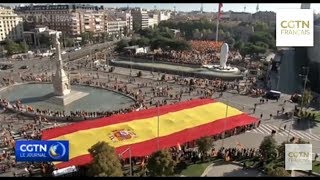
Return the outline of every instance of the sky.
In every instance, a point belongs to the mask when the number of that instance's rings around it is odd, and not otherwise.
[[[158,9],[168,9],[173,10],[173,7],[176,6],[176,10],[179,11],[191,11],[195,10],[199,11],[201,6],[201,3],[89,3],[92,5],[98,5],[98,6],[102,5],[106,7],[139,7],[149,9],[154,9],[155,7]],[[256,12],[257,3],[224,3],[222,9],[222,11],[228,11],[230,10],[238,12],[248,12],[252,13]],[[277,9],[298,8],[300,8],[301,4],[299,3],[259,3],[259,10],[262,11],[277,11]],[[218,3],[203,3],[203,8],[205,12],[217,12],[218,8]],[[320,13],[320,3],[311,3],[311,9],[315,9],[315,13]],[[16,3],[7,3],[7,5],[19,5]]]

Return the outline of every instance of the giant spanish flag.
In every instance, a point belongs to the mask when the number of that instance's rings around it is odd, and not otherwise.
[[[206,136],[215,135],[227,130],[244,125],[256,123],[256,119],[234,108],[210,99],[196,99],[175,104],[139,111],[102,118],[94,120],[89,120],[53,129],[43,131],[42,136],[42,140],[69,140],[70,149],[69,154],[70,161],[66,162],[58,162],[56,165],[57,168],[62,168],[73,165],[80,166],[90,163],[91,157],[87,151],[90,147],[99,141],[105,141],[115,148],[117,153],[121,153],[130,147],[132,156],[146,156],[158,150],[158,142],[160,149],[171,147],[191,141]],[[121,157],[127,158],[130,153],[124,153]]]

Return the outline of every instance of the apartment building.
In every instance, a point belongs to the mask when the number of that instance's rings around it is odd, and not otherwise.
[[[127,20],[124,18],[120,18],[115,15],[116,14],[108,13],[107,18],[106,16],[106,21],[105,28],[106,32],[110,35],[115,35],[122,34],[124,32],[124,28],[127,27]]]
[[[132,30],[133,26],[133,18],[130,11],[125,11],[114,9],[105,9],[102,7],[86,5],[80,5],[73,4],[69,5],[35,5],[20,7],[16,8],[17,13],[22,15],[26,23],[27,28],[24,29],[30,30],[35,28],[40,25],[49,27],[48,28],[60,31],[67,36],[74,37],[78,36],[82,33],[87,32],[100,33],[107,32],[112,34],[119,33],[120,29],[123,30],[126,25],[129,30]]]
[[[149,22],[149,15],[147,10],[144,10],[140,8],[136,8],[132,10],[131,9],[131,14],[133,18],[133,26],[140,26],[137,28],[144,29],[149,27],[149,23],[153,23],[153,20],[150,20]]]
[[[23,40],[23,21],[22,17],[18,16],[12,9],[4,8],[5,7],[0,7],[0,42],[9,39],[16,41],[17,40]]]
[[[126,21],[126,25],[128,29],[128,30],[132,30],[133,28],[133,18],[131,14],[131,10],[124,10],[126,11],[121,10],[118,10],[114,11],[114,13],[116,17]]]
[[[35,28],[39,25],[46,26],[51,29],[57,30],[69,36],[75,36],[80,34],[86,31],[90,31],[94,32],[99,31],[99,18],[101,18],[101,13],[98,12],[104,9],[102,7],[87,5],[81,5],[71,4],[69,5],[39,5],[21,6],[14,8],[17,14],[23,17],[24,21],[24,26],[26,30],[31,30]]]
[[[155,11],[150,11],[144,10],[140,8],[136,8],[131,11],[132,18],[133,16],[133,24],[137,23],[140,27],[140,29],[143,29],[151,27],[151,28],[155,27],[155,25],[159,24],[160,21],[169,19],[171,17],[168,13],[154,10]]]

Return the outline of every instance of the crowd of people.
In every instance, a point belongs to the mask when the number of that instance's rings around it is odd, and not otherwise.
[[[207,157],[224,159],[225,161],[240,160],[246,158],[250,158],[259,156],[259,150],[252,148],[246,148],[241,145],[238,145],[237,148],[226,148],[222,147],[217,150],[214,144],[214,142],[236,134],[244,133],[248,130],[250,130],[257,127],[261,123],[257,123],[251,124],[235,128],[210,137],[213,143],[211,149],[211,151],[206,153],[200,152],[197,146],[197,140],[193,140],[193,141],[182,144],[177,143],[177,145],[169,148],[168,149],[171,154],[173,159],[178,163],[183,163],[187,164],[194,163],[194,164],[200,160],[204,160]],[[145,164],[147,164],[149,156],[142,157],[132,157],[132,166],[139,165],[143,169],[145,168]],[[122,166],[129,164],[130,160],[128,159],[121,159]]]
[[[209,64],[219,64],[220,56],[220,48],[222,44],[222,42],[209,41],[192,41],[190,42],[192,49],[193,50],[183,51],[173,51],[175,50],[167,51],[160,51],[155,53],[154,55],[154,61],[168,62],[180,64],[202,65]],[[236,51],[231,50],[229,53],[228,63],[232,64],[239,65],[239,63],[242,59],[240,54]],[[150,59],[153,58],[153,57],[148,54],[143,54],[139,53],[141,54],[135,54],[134,57],[139,58],[146,58]]]
[[[170,75],[165,75],[164,81],[152,82],[140,82],[136,83],[136,79],[132,78],[127,81],[120,78],[116,75],[108,74],[106,79],[100,78],[98,73],[95,75],[89,73],[89,77],[80,76],[71,80],[71,85],[83,85],[96,87],[115,91],[126,95],[132,98],[135,102],[126,108],[122,108],[118,110],[88,112],[86,111],[72,111],[70,112],[41,109],[34,108],[23,104],[18,100],[14,103],[10,102],[6,99],[0,99],[0,105],[5,108],[12,108],[19,111],[24,111],[36,114],[34,122],[26,123],[14,134],[12,133],[13,125],[8,125],[8,127],[3,127],[2,137],[2,143],[4,147],[14,148],[14,136],[18,135],[25,139],[41,139],[42,124],[50,122],[46,117],[49,116],[54,117],[63,117],[69,120],[76,118],[88,119],[102,117],[106,117],[117,114],[122,114],[143,109],[147,109],[151,107],[177,103],[183,100],[183,96],[202,98],[211,98],[215,92],[221,92],[221,97],[224,91],[235,90],[239,94],[244,91],[247,95],[260,96],[264,94],[264,90],[257,86],[257,78],[248,78],[243,86],[238,80],[230,82],[219,79],[210,80],[206,79],[185,77]],[[215,63],[219,63],[219,54],[221,42],[217,43],[213,41],[191,41],[193,51],[174,52],[176,51],[164,52],[159,52],[155,54],[155,60],[167,61],[176,63],[195,64],[197,65]],[[227,161],[232,160],[238,160],[242,158],[248,158],[259,155],[259,151],[242,147],[238,148],[222,148],[217,151],[214,146],[210,156],[223,158]],[[196,159],[200,159],[205,155],[198,151],[196,147],[196,140],[177,147],[170,148],[170,152],[177,161],[187,161],[192,162]],[[216,141],[223,138],[245,132],[259,126],[260,122],[257,124],[253,124],[235,128],[211,137]],[[45,72],[39,76],[31,73],[27,75],[19,75],[22,81],[27,81],[50,82],[52,77]],[[230,63],[234,63],[241,60],[233,57],[240,55],[238,53],[231,50]],[[133,158],[134,163],[140,162],[143,166],[147,161],[148,157]],[[79,63],[79,68],[87,67],[92,61],[86,59],[84,63]],[[172,81],[178,85],[182,85],[178,90],[169,85],[168,81]],[[4,156],[7,160],[11,160],[7,151]],[[10,85],[10,80],[4,78],[6,85]],[[46,164],[42,164],[40,168],[45,169]],[[142,90],[149,87],[150,91]],[[124,165],[127,160],[121,161]],[[32,169],[30,164],[27,169]],[[59,126],[55,122],[55,127]]]

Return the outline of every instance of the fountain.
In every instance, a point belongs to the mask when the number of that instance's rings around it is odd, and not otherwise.
[[[236,73],[236,74],[240,72],[238,68],[229,66],[227,66],[227,62],[229,54],[229,47],[227,43],[223,43],[221,47],[220,56],[220,65],[201,65],[206,68],[207,68],[211,71],[217,72],[220,73]]]
[[[56,68],[55,73],[52,77],[52,83],[36,83],[34,82],[20,83],[0,89],[0,98],[4,98],[14,105],[18,99],[22,104],[31,106],[34,109],[58,111],[65,111],[67,115],[71,111],[85,111],[89,112],[117,110],[121,108],[126,108],[133,104],[135,100],[128,96],[118,93],[111,89],[97,88],[88,86],[74,85],[71,86],[68,74],[67,74],[63,68],[63,61],[61,56],[61,52],[59,38],[59,33],[55,31],[48,34],[54,34],[56,51]]]

